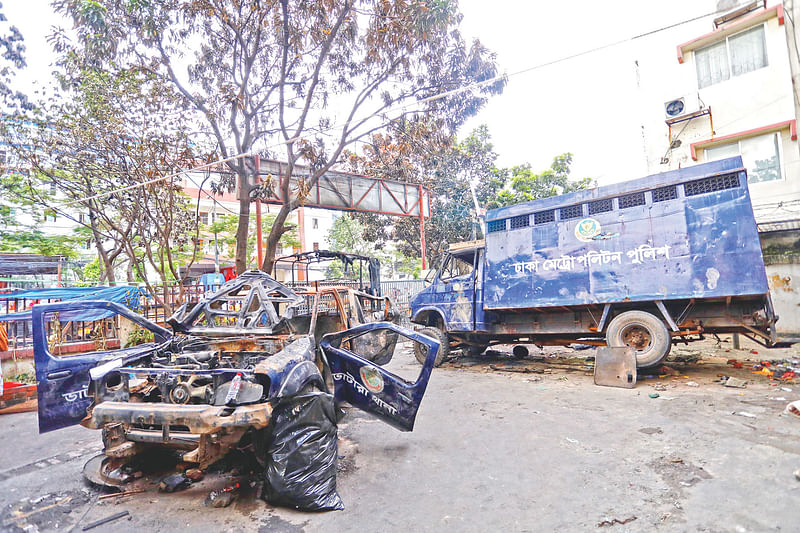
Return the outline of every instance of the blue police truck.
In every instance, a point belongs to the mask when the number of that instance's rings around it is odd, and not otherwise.
[[[422,332],[441,341],[439,364],[448,354],[448,346],[477,355],[493,344],[522,343],[565,345],[572,343],[635,347],[638,368],[656,367],[667,356],[673,343],[697,340],[710,333],[741,333],[769,347],[777,342],[775,314],[771,303],[758,234],[748,191],[746,171],[739,156],[615,184],[492,210],[487,213],[485,240],[453,245],[429,283],[410,303],[413,322],[425,326]]]

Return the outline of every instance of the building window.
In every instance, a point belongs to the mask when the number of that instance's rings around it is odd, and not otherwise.
[[[206,225],[208,225],[209,221],[209,213],[207,212],[200,212],[200,220],[201,224]]]
[[[698,82],[698,87],[703,88],[727,80],[732,76],[737,76],[768,66],[765,39],[764,26],[760,25],[746,31],[731,36],[719,42],[695,51],[695,59]]]
[[[312,229],[318,229],[319,227],[319,220],[316,218],[312,218]]]
[[[743,162],[748,174],[748,183],[757,183],[782,179],[780,155],[780,133],[776,132],[751,138],[743,139],[727,144],[711,147],[705,149],[705,158],[708,162],[734,156],[741,155]]]

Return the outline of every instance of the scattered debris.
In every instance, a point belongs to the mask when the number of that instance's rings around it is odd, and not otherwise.
[[[623,525],[633,521],[637,519],[636,515],[622,520],[615,518],[611,520],[605,520],[597,524],[597,527],[602,527],[611,526],[617,524]]]
[[[724,387],[741,388],[745,388],[747,384],[747,380],[742,379],[731,376],[726,379],[723,383]]]
[[[738,411],[735,411],[731,414],[750,418],[757,418],[757,415],[748,412],[742,411],[736,412]]]
[[[102,500],[120,497],[141,493],[145,492],[145,489],[134,489],[132,490],[115,493],[102,495],[98,497],[98,500]]]
[[[800,480],[800,469],[799,469],[794,472],[794,475],[799,482]]]
[[[177,473],[166,476],[159,484],[159,491],[162,492],[172,493],[187,488],[191,485],[191,480],[186,475]]]
[[[127,516],[129,521],[132,518],[128,510],[123,511],[88,524],[82,528],[82,531],[86,531],[94,528],[111,522]]]
[[[672,376],[676,376],[680,375],[680,372],[668,366],[665,365],[661,367],[659,371],[661,375]]]
[[[690,382],[686,382],[685,384],[690,387],[699,387],[699,385],[698,383],[693,381],[688,381]]]
[[[226,507],[235,501],[238,496],[239,482],[234,485],[210,492],[205,500],[204,505],[211,507],[220,508]]]
[[[536,373],[541,374],[546,373],[544,369],[531,368],[522,366],[523,367],[519,367],[500,365],[491,364],[490,368],[495,371],[511,372],[522,373]]]
[[[649,396],[650,398],[655,399],[660,397],[660,394],[656,393],[650,393]]]
[[[663,430],[659,427],[643,427],[645,428],[640,428],[638,431],[642,433],[650,435],[657,434],[662,434]]]
[[[565,437],[565,440],[570,443],[573,444],[577,444],[581,443],[576,439],[573,439],[568,437]]]
[[[731,376],[725,380],[724,386],[728,387],[732,387],[738,389],[742,389],[747,387],[747,380]]]
[[[693,350],[688,351],[684,350],[672,358],[672,361],[676,362],[685,363],[689,363],[691,364],[696,363],[702,359],[701,351]]]
[[[789,387],[781,387],[781,390],[785,392],[792,392],[793,389]]]
[[[205,474],[202,470],[194,468],[186,470],[185,474],[187,478],[188,478],[192,481],[197,481],[202,480]]]
[[[800,399],[792,402],[787,405],[784,412],[795,416],[800,418]]]

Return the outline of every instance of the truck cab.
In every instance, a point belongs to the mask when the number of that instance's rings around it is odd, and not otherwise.
[[[483,296],[482,284],[484,245],[482,240],[455,244],[443,256],[438,269],[430,273],[428,279],[429,285],[409,301],[412,312],[412,322],[423,325],[442,327],[448,331],[470,332],[483,328]]]

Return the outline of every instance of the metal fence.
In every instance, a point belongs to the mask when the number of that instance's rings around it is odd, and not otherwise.
[[[382,296],[387,296],[391,298],[396,308],[400,309],[405,315],[410,315],[410,310],[409,303],[411,299],[424,288],[424,280],[413,280],[381,281]]]

